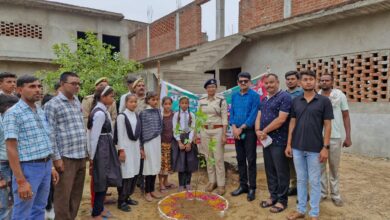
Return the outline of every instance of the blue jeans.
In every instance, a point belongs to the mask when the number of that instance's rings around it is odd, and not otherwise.
[[[12,217],[13,220],[43,220],[45,216],[45,209],[50,189],[51,175],[52,161],[50,160],[47,162],[38,163],[22,162],[21,164],[21,168],[24,175],[31,186],[33,193],[32,199],[25,201],[21,200],[18,194],[18,187],[16,183],[15,177],[12,178],[12,184],[14,201],[14,205]]]
[[[297,184],[298,194],[297,198],[298,200],[298,205],[297,210],[299,213],[306,214],[307,198],[307,184],[309,180],[310,188],[310,205],[311,209],[308,214],[312,217],[318,217],[320,209],[319,207],[321,195],[321,185],[320,181],[321,177],[321,164],[319,158],[319,153],[304,151],[293,149],[293,158],[297,176]]]
[[[0,164],[0,181],[3,181],[4,187],[0,188],[0,219],[3,220],[7,220],[11,219],[13,201],[11,189],[11,170],[9,165],[8,162],[3,162],[3,160]]]

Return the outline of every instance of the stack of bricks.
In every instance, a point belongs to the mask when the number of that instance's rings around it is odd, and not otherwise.
[[[38,25],[25,24],[19,23],[15,23],[11,22],[1,21],[0,24],[0,36],[17,37],[31,38],[42,39],[42,27]]]
[[[325,73],[332,74],[334,78],[334,86],[345,93],[349,101],[354,102],[390,102],[390,85],[388,82],[390,74],[389,64],[390,64],[390,50],[384,50],[380,51],[367,52],[355,54],[341,55],[330,57],[297,60],[297,71],[307,70],[311,70],[316,73],[319,81],[320,76]]]

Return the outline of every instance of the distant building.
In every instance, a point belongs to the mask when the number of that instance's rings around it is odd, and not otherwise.
[[[72,37],[85,37],[85,32],[90,31],[96,33],[99,39],[115,47],[114,51],[122,53],[124,57],[129,57],[129,44],[128,35],[146,24],[141,22],[126,20],[122,14],[54,2],[38,0],[0,0],[0,72],[7,71],[19,74],[30,74],[42,69],[52,69],[56,68],[51,62],[54,57],[52,46],[57,43],[67,43],[74,49],[78,46],[72,42]]]

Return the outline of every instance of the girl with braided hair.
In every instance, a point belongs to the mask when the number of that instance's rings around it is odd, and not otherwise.
[[[190,112],[189,105],[189,97],[184,96],[179,99],[179,111],[174,114],[173,121],[173,127],[175,140],[172,147],[173,151],[172,158],[173,156],[173,162],[172,167],[174,171],[178,172],[179,182],[179,191],[191,190],[191,182],[192,172],[196,171],[198,167],[198,160],[197,156],[198,152],[196,144],[194,142],[195,140],[194,135],[195,119],[195,115]]]

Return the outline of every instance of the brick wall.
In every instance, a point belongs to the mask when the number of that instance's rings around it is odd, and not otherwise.
[[[201,30],[201,5],[209,1],[210,0],[197,0],[179,9],[161,18],[150,24],[150,57],[174,51],[176,50],[176,15],[179,11],[180,39],[179,44],[182,49],[200,44],[203,40],[203,36]],[[145,27],[136,32],[134,36],[131,38],[129,59],[141,60],[147,58],[147,27]]]
[[[283,14],[284,0],[241,0],[239,4],[239,31],[244,32],[249,30],[255,27],[274,22],[283,19]]]
[[[129,44],[130,45],[129,52],[129,57],[130,59],[139,60],[145,58],[147,55],[147,49],[146,51],[147,45],[147,32],[146,28],[144,28],[139,30],[138,30],[135,36],[130,39]]]
[[[291,4],[292,10],[292,16],[294,16],[312,12],[328,8],[337,6],[346,3],[354,1],[352,0],[292,0],[292,6]]]
[[[184,48],[188,47],[202,43],[201,21],[201,7],[197,6],[195,7],[190,7],[188,8],[184,11],[180,12],[180,48]]]
[[[239,31],[244,32],[254,28],[262,25],[279,21],[283,19],[284,0],[241,0],[239,4]],[[313,12],[324,9],[335,7],[346,4],[358,1],[359,0],[291,0],[291,16],[298,16],[304,14]]]
[[[175,19],[175,15],[172,15],[158,20],[150,25],[150,56],[154,56],[175,50],[176,46],[176,40]]]
[[[343,91],[350,102],[389,102],[390,100],[389,82],[390,78],[390,70],[389,66],[390,62],[390,50],[382,50],[380,51],[374,51],[351,54],[340,55],[327,57],[309,59],[299,60],[296,63],[298,71],[309,69],[317,73],[317,79],[319,79],[322,74],[327,73],[334,75],[335,87]]]

